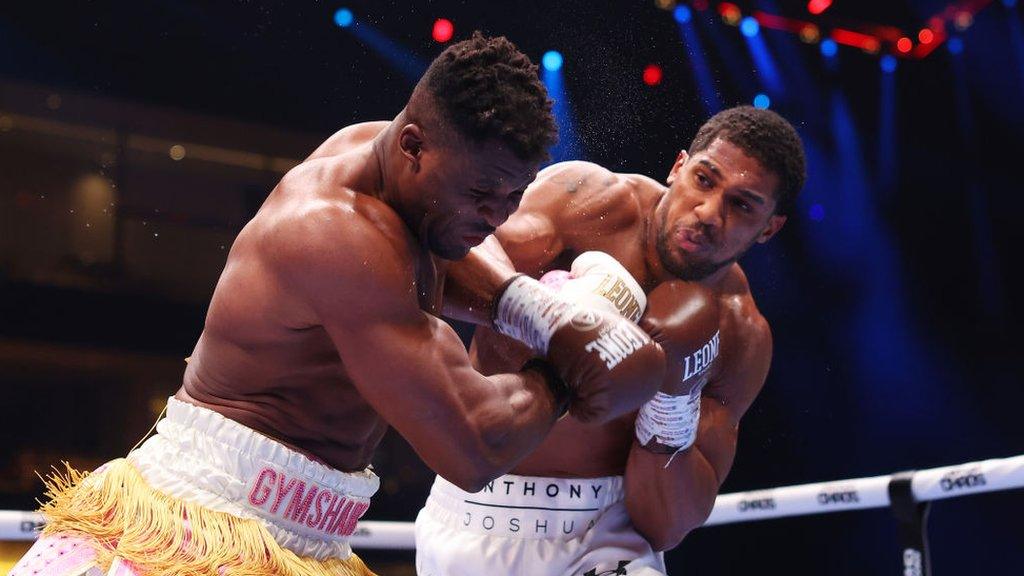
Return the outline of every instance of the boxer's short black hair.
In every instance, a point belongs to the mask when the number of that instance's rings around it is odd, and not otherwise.
[[[522,161],[546,161],[549,149],[557,140],[557,128],[552,112],[552,104],[545,87],[539,78],[536,65],[504,37],[487,37],[477,31],[468,39],[451,45],[433,61],[419,83],[427,88],[444,117],[459,133],[476,143],[495,138],[510,148]]]
[[[690,146],[688,153],[693,155],[708,148],[716,138],[720,138],[738,147],[779,178],[779,187],[776,193],[776,214],[789,215],[795,208],[795,201],[806,180],[806,162],[802,141],[793,126],[780,115],[770,110],[755,108],[751,106],[739,106],[719,112],[702,125]]]

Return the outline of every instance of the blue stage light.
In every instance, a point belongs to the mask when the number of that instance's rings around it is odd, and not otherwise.
[[[334,22],[340,27],[345,28],[350,26],[354,20],[354,16],[351,10],[344,8],[339,8],[334,14]]]
[[[1009,8],[1013,8],[1017,5],[1017,0],[1003,0],[1003,3],[1005,7]]]
[[[678,5],[673,11],[673,15],[675,19],[678,23],[682,24],[690,22],[692,17],[692,13],[691,9],[687,6],[682,5]]]
[[[740,25],[740,29],[743,35],[747,37],[755,37],[759,32],[759,22],[753,17],[747,17],[743,18]]]
[[[557,51],[552,50],[545,53],[542,58],[542,64],[545,70],[553,72],[560,70],[563,64],[563,56]]]
[[[823,56],[831,58],[837,55],[838,49],[838,44],[833,40],[829,38],[822,41],[820,45],[820,49]]]
[[[825,216],[825,212],[824,207],[820,204],[815,203],[810,207],[809,212],[809,216],[812,221],[818,222],[822,222]]]
[[[770,99],[768,95],[761,93],[762,94],[757,94],[753,100],[753,104],[755,108],[762,109],[766,109],[770,107]]]
[[[963,51],[963,41],[959,38],[951,38],[948,42],[948,48],[949,52],[955,55],[960,55]]]
[[[880,66],[883,72],[888,73],[893,73],[897,68],[898,63],[896,58],[891,55],[884,55],[880,61]]]

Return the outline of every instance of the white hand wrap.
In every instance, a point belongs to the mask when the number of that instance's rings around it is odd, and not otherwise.
[[[505,289],[497,302],[493,325],[498,332],[528,345],[532,350],[541,355],[546,355],[551,337],[556,330],[571,318],[576,311],[576,307],[570,302],[557,298],[552,290],[526,275],[520,275],[512,280]]]
[[[636,418],[635,431],[641,445],[647,445],[653,437],[661,445],[676,448],[676,452],[689,448],[695,441],[698,429],[701,397],[699,391],[689,395],[675,396],[659,392],[649,401],[642,406]]]
[[[646,296],[639,284],[621,264],[608,254],[596,251],[582,253],[573,261],[570,272],[572,277],[566,281],[557,292],[525,275],[516,278],[510,282],[496,304],[494,327],[500,333],[524,343],[539,354],[546,356],[550,339],[556,330],[579,314],[587,315],[587,306],[608,310],[635,322],[641,317],[646,307]]]

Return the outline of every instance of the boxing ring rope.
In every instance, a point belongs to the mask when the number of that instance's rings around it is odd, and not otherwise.
[[[720,495],[705,526],[864,509],[891,507],[901,526],[904,568],[908,573],[928,574],[927,542],[925,522],[929,503],[936,500],[1024,487],[1024,455],[1000,459],[993,459],[937,468],[878,476],[789,486]],[[361,521],[351,539],[352,547],[360,549],[414,550],[414,531],[412,522]],[[45,521],[40,513],[17,511],[0,511],[0,540],[32,541]]]

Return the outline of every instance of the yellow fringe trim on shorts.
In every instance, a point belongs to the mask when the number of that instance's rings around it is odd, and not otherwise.
[[[374,576],[354,553],[347,559],[318,560],[299,556],[279,545],[265,527],[257,520],[241,518],[180,500],[154,490],[144,480],[136,468],[124,459],[112,461],[98,474],[81,473],[66,465],[66,473],[55,472],[46,482],[48,501],[39,509],[48,519],[43,533],[78,532],[96,539],[98,565],[106,571],[115,557],[130,561],[146,576],[329,576]]]

